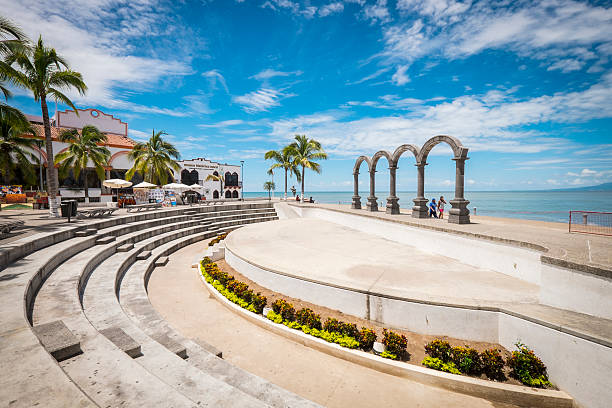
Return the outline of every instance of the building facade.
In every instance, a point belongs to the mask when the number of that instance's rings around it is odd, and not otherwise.
[[[195,191],[208,200],[215,199],[235,199],[242,198],[242,169],[240,165],[234,165],[226,164],[210,161],[204,158],[196,158],[194,159],[177,161],[180,166],[180,170],[174,172],[174,179],[178,182],[188,185],[199,184],[201,188]],[[206,181],[206,178],[211,174],[222,177],[222,182],[218,181]]]
[[[74,110],[58,111],[51,119],[51,129],[54,156],[68,149],[69,144],[61,142],[59,138],[63,131],[73,129],[81,130],[84,126],[93,125],[108,137],[105,145],[112,155],[105,169],[105,179],[117,178],[125,179],[125,173],[131,168],[133,163],[128,157],[136,142],[128,137],[128,124],[113,116],[96,109],[78,109],[78,115]],[[195,159],[178,161],[181,170],[173,172],[174,181],[188,185],[199,184],[200,188],[194,190],[202,199],[242,199],[242,169],[240,165],[223,164],[201,158]],[[59,176],[59,193],[62,199],[75,199],[85,202],[84,177],[82,173],[77,181],[72,174]],[[93,169],[93,163],[88,163],[88,202],[112,202],[116,196],[113,191],[103,186]],[[32,115],[26,115],[36,132],[36,139],[44,139],[43,117]],[[35,154],[44,167],[48,166],[46,151],[43,143],[40,147],[35,148]],[[43,175],[39,181],[38,186],[45,182],[46,172],[37,168],[35,173]],[[211,174],[223,177],[222,182],[205,180]],[[131,180],[134,185],[144,180],[137,173]],[[16,180],[15,184],[29,186],[25,181]],[[54,166],[56,173],[59,166]],[[32,137],[30,134],[23,137]],[[46,186],[42,185],[44,191]]]

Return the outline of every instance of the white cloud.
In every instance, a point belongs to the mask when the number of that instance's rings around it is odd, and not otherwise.
[[[400,65],[395,72],[392,77],[392,82],[396,85],[400,86],[404,85],[409,82],[410,82],[410,79],[406,72],[409,67],[409,65]]]
[[[250,78],[258,80],[267,80],[271,78],[276,77],[298,76],[302,74],[302,71],[280,71],[272,69],[266,69],[262,71],[250,77]]]
[[[406,142],[421,145],[427,139],[437,134],[449,134],[460,138],[469,149],[503,152],[537,153],[547,151],[562,152],[575,144],[542,131],[520,130],[524,127],[544,123],[578,123],[597,118],[612,117],[612,73],[600,82],[580,92],[560,93],[520,99],[509,90],[503,92],[496,90],[480,95],[461,96],[452,100],[435,103],[416,103],[403,115],[358,118],[351,120],[347,110],[326,112],[275,121],[271,123],[271,135],[279,141],[289,140],[295,133],[305,133],[319,140],[334,153],[351,156],[357,154],[372,153],[382,148],[393,149]],[[545,164],[564,163],[567,159],[541,159],[532,161],[534,166]],[[402,100],[394,95],[385,96],[387,104]],[[353,101],[347,107],[359,105],[377,107],[376,103],[361,103]]]
[[[363,11],[365,18],[369,20],[373,23],[377,22],[384,23],[391,21],[391,17],[387,7],[387,0],[377,0],[376,3],[366,6]]]
[[[261,89],[239,96],[232,97],[233,102],[243,106],[243,110],[248,113],[253,113],[266,111],[273,107],[280,105],[279,100],[286,97],[295,96],[292,94],[284,94],[280,91],[268,88],[261,88]]]
[[[47,46],[52,46],[69,61],[71,67],[82,73],[89,90],[84,97],[72,92],[67,92],[77,104],[98,105],[116,109],[132,110],[137,112],[167,114],[182,116],[180,112],[170,109],[137,105],[121,98],[119,88],[128,88],[136,92],[146,92],[152,90],[167,78],[188,75],[192,73],[188,58],[182,55],[181,42],[177,41],[171,57],[158,58],[146,47],[139,49],[137,56],[129,41],[137,42],[145,36],[153,38],[156,43],[163,44],[169,36],[181,38],[180,28],[169,19],[167,24],[159,24],[160,15],[165,16],[163,3],[154,1],[84,0],[67,1],[57,0],[52,6],[42,6],[39,1],[31,0],[18,1],[0,0],[1,13],[23,27],[31,38],[37,39],[40,33],[44,33],[44,40]]]
[[[211,88],[215,89],[217,87],[217,83],[221,84],[221,85],[228,94],[229,90],[224,77],[218,70],[208,70],[210,71],[203,72],[202,75],[203,77],[208,78],[211,86]]]
[[[502,4],[493,5],[489,2],[460,2],[452,0],[399,0],[397,6],[400,11],[416,13],[419,18],[412,18],[407,22],[387,27],[384,31],[385,50],[382,55],[391,60],[411,61],[424,55],[440,56],[452,59],[474,55],[488,49],[509,49],[519,54],[551,63],[552,69],[560,69],[568,72],[582,68],[588,59],[599,58],[605,60],[612,54],[612,43],[610,35],[612,31],[612,8],[568,0],[547,0],[536,2],[517,2],[510,7]]]
[[[587,176],[591,176],[597,174],[597,172],[589,169],[586,169],[586,168],[581,171],[580,176],[584,177]]]
[[[344,10],[344,4],[341,2],[333,2],[335,3],[330,3],[321,7],[318,12],[321,17],[325,17],[330,15],[333,14],[341,12]]]

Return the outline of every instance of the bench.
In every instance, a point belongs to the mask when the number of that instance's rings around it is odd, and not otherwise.
[[[150,204],[146,204],[130,205],[126,206],[127,210],[127,212],[132,212],[134,211],[139,212],[145,210],[143,211],[154,209],[162,208],[162,203],[148,203]]]
[[[60,319],[49,323],[38,325],[33,327],[33,330],[46,350],[59,362],[79,354],[82,353],[79,340],[66,326]]]

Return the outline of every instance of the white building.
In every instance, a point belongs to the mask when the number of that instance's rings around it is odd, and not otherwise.
[[[223,164],[207,160],[204,158],[196,158],[194,159],[177,161],[182,169],[174,173],[175,181],[188,185],[198,184],[203,187],[198,192],[208,200],[212,199],[227,198],[242,198],[242,170],[240,165]],[[209,174],[220,175],[223,177],[223,182],[215,181],[205,181]],[[220,188],[222,183],[223,189]]]

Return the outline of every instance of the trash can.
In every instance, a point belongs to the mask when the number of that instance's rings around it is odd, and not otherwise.
[[[71,216],[70,211],[70,204],[66,201],[62,202],[61,202],[60,206],[61,210],[61,217],[69,218],[68,217],[70,213]]]
[[[76,217],[77,214],[78,202],[77,200],[70,200],[70,201],[72,204],[72,208],[71,215],[72,217]]]

